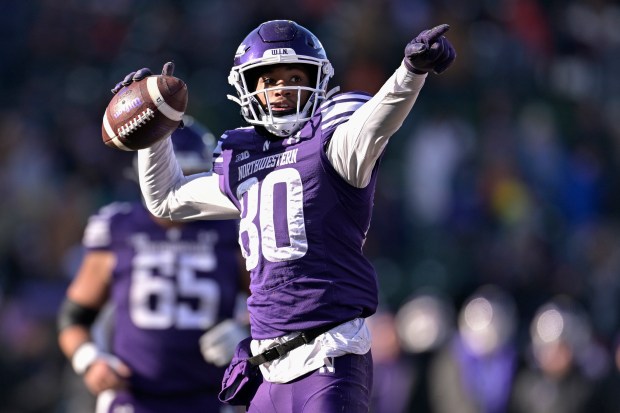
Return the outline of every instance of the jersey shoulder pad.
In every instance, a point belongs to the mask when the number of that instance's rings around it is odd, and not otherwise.
[[[223,133],[213,151],[213,170],[216,175],[224,175],[224,158],[222,154],[227,151],[234,151],[255,150],[258,144],[258,140],[256,138],[257,134],[254,127],[240,127],[240,128],[229,130]]]
[[[346,92],[335,95],[321,104],[319,111],[322,117],[321,128],[324,134],[328,131],[333,130],[342,123],[346,122],[353,113],[361,106],[369,100],[372,96],[365,92]]]
[[[228,150],[242,150],[251,149],[256,146],[256,132],[254,127],[240,127],[240,128],[229,130],[223,133],[221,137],[219,146],[221,151]]]
[[[89,218],[83,236],[82,243],[86,248],[97,249],[103,249],[109,246],[111,242],[111,235],[113,223],[119,216],[126,216],[132,213],[134,209],[134,205],[127,202],[115,202],[100,208],[98,212]]]

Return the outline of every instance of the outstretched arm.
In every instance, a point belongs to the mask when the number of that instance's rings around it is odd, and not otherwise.
[[[432,71],[439,74],[448,68],[455,58],[456,54],[453,47],[443,35],[450,27],[445,24],[422,32],[406,46],[404,59],[402,64],[383,86],[375,96],[355,111],[348,121],[337,128],[326,151],[328,158],[338,173],[353,186],[360,188],[365,187],[369,182],[375,163],[383,152],[390,138],[401,126],[413,106],[424,83],[428,72]]]

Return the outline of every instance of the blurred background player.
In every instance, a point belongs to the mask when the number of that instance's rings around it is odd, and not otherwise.
[[[421,288],[404,302],[395,314],[395,325],[398,338],[408,364],[412,366],[413,383],[408,393],[408,407],[404,410],[408,412],[432,412],[429,397],[429,385],[428,380],[430,364],[436,354],[455,334],[455,310],[452,302],[440,291],[433,288]],[[373,391],[373,397],[376,397],[377,388],[378,382]],[[376,412],[387,412],[387,409],[380,410]],[[373,333],[373,340],[379,340]],[[385,391],[385,386],[381,386]]]
[[[394,413],[406,413],[413,387],[416,370],[414,364],[410,363],[401,346],[397,332],[394,314],[390,310],[379,308],[377,312],[367,319],[369,329],[373,338],[373,385],[370,403],[370,413],[377,413],[387,412]]]
[[[516,375],[509,413],[548,413],[617,412],[617,401],[596,392],[597,385],[611,365],[611,360],[598,344],[593,336],[591,321],[579,302],[566,295],[557,295],[539,307],[530,324],[528,358]]]
[[[379,307],[377,312],[366,320],[373,339],[373,383],[370,413],[392,413],[431,412],[427,396],[428,390],[427,379],[429,362],[437,349],[443,345],[453,332],[453,324],[454,311],[451,305],[441,293],[432,289],[423,288],[406,300],[404,304],[395,312],[388,308]]]
[[[224,411],[217,398],[225,366],[231,359],[236,343],[250,334],[242,319],[235,319],[238,298],[245,294],[249,277],[242,268],[237,239],[237,221],[199,221],[180,223],[152,216],[141,202],[125,203],[116,202],[106,206],[89,219],[82,239],[86,252],[76,277],[69,287],[58,317],[60,346],[76,373],[82,376],[87,389],[97,396],[97,412],[168,413],[215,412]],[[176,130],[171,139],[178,159],[185,174],[210,170],[211,165],[211,148],[215,141],[212,134],[190,117],[185,117],[185,128]],[[104,306],[112,308],[108,313],[109,344],[94,339],[91,327]]]
[[[432,411],[438,413],[505,413],[508,406],[513,381],[518,361],[518,351],[516,337],[518,315],[512,294],[495,285],[485,285],[480,287],[470,295],[460,309],[457,318],[457,328],[453,336],[434,357],[429,368],[429,399]]]

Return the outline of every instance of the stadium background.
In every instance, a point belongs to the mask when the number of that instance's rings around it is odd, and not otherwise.
[[[0,412],[65,412],[66,365],[56,345],[55,312],[79,261],[81,231],[89,214],[108,201],[137,197],[136,187],[122,176],[133,155],[106,148],[99,138],[102,113],[111,96],[109,89],[127,73],[143,66],[158,71],[166,60],[176,61],[176,75],[186,81],[190,92],[188,112],[209,126],[217,134],[242,124],[236,105],[225,98],[232,91],[226,80],[234,51],[246,33],[265,20],[290,17],[310,29],[321,39],[337,72],[332,85],[375,92],[400,62],[405,44],[421,30],[446,21],[452,26],[448,34],[459,55],[453,67],[440,77],[431,75],[411,115],[391,143],[381,171],[374,216],[365,251],[379,270],[383,311],[393,312],[422,287],[444,293],[456,308],[480,285],[492,283],[509,290],[518,304],[521,338],[527,334],[528,323],[537,307],[556,294],[569,294],[586,308],[597,341],[612,354],[620,324],[620,239],[619,235],[620,87],[620,6],[613,0],[476,0],[464,2],[456,0],[211,0],[207,1],[139,0],[3,0],[0,4],[0,190]]]

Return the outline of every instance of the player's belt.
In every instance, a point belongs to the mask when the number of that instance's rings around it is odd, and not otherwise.
[[[251,357],[247,360],[251,365],[256,366],[275,360],[285,355],[294,349],[299,347],[304,344],[312,342],[315,338],[337,326],[343,324],[343,322],[338,322],[336,323],[332,323],[312,329],[310,329],[303,331],[298,335],[291,339],[268,349],[258,355]]]

